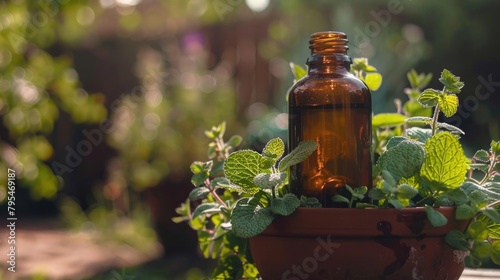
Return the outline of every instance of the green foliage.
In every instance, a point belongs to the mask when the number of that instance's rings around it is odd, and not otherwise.
[[[448,132],[441,132],[429,138],[425,145],[425,149],[426,151],[424,164],[422,166],[421,175],[430,182],[430,185],[433,191],[440,191],[446,189],[452,189],[457,188],[464,182],[466,173],[468,168],[467,161],[462,148],[457,138]]]
[[[430,81],[432,75],[418,74],[413,70],[407,74],[412,88],[407,90],[409,101],[399,109],[401,113],[383,113],[374,116],[372,120],[374,152],[380,154],[374,170],[375,187],[369,190],[365,187],[352,188],[346,185],[347,195],[335,195],[331,197],[332,201],[346,204],[350,208],[390,208],[423,207],[431,224],[437,228],[447,224],[447,218],[436,209],[442,206],[456,207],[456,219],[472,220],[465,232],[451,231],[444,240],[454,248],[469,252],[466,263],[472,266],[480,265],[482,259],[489,256],[496,262],[500,262],[500,246],[495,240],[500,238],[500,184],[491,180],[500,175],[495,167],[500,160],[500,143],[492,141],[489,151],[479,150],[470,161],[466,158],[458,137],[464,133],[459,128],[437,121],[440,112],[449,117],[456,112],[458,104],[457,94],[463,86],[461,79],[445,69],[439,79],[444,86],[443,90],[423,89]],[[315,142],[308,141],[300,143],[296,149],[284,156],[284,142],[276,138],[269,141],[261,153],[249,150],[241,150],[229,154],[224,149],[214,148],[214,143],[209,144],[209,155],[218,162],[194,162],[191,167],[195,189],[190,193],[190,199],[201,199],[201,203],[191,212],[188,202],[178,208],[178,215],[173,221],[189,221],[192,228],[199,231],[200,245],[206,257],[219,258],[219,265],[212,275],[228,277],[241,277],[250,273],[249,267],[257,275],[243,241],[259,234],[278,217],[292,214],[297,207],[318,207],[322,205],[315,198],[298,197],[287,192],[287,169],[307,158],[318,147]],[[357,60],[351,69],[358,75],[375,71],[365,60]],[[225,143],[222,139],[224,128],[214,129],[206,135],[218,143]],[[292,64],[292,69],[297,78],[304,74],[301,68]],[[221,163],[224,167],[224,174],[211,172]],[[222,235],[238,241],[236,247],[226,242]],[[474,179],[473,173],[484,174],[481,180]],[[431,118],[426,110],[435,108]],[[232,147],[227,143],[216,147]]]
[[[317,199],[309,198],[298,199],[295,195],[283,191],[288,179],[287,168],[304,160],[317,148],[317,143],[308,141],[300,143],[297,148],[284,157],[285,146],[282,140],[278,138],[272,139],[268,142],[261,153],[249,150],[241,150],[231,153],[241,142],[241,137],[235,136],[224,142],[225,122],[204,133],[212,141],[208,146],[208,155],[211,160],[206,162],[198,161],[193,162],[190,168],[193,174],[191,181],[194,187],[189,196],[188,200],[175,210],[179,216],[172,219],[176,223],[187,221],[192,228],[198,232],[198,239],[200,248],[206,258],[219,259],[218,265],[212,273],[212,277],[225,279],[254,278],[258,277],[258,272],[253,264],[246,239],[258,235],[277,217],[290,215],[301,205],[308,207],[318,207],[319,203]],[[198,205],[191,212],[191,201],[201,201]],[[223,174],[220,170],[219,166],[223,166]]]
[[[373,66],[369,65],[367,58],[354,58],[351,67],[351,72],[357,77],[364,82],[371,91],[375,91],[379,89],[382,83],[383,78],[381,74],[377,73],[377,69]]]
[[[34,200],[54,198],[62,184],[62,180],[56,176],[47,163],[54,157],[54,146],[49,140],[57,120],[62,112],[66,112],[75,123],[95,123],[104,119],[107,113],[103,103],[104,97],[100,94],[88,94],[80,85],[78,74],[73,68],[71,59],[65,55],[53,56],[46,50],[60,40],[58,36],[62,28],[58,21],[59,17],[52,12],[58,11],[60,16],[67,15],[69,3],[60,4],[53,1],[34,1],[19,0],[0,3],[0,18],[6,20],[0,31],[0,43],[3,47],[0,51],[0,114],[2,122],[8,133],[5,138],[0,140],[0,169],[12,168],[16,170],[17,178],[20,182],[19,186],[27,187]],[[0,193],[6,193],[6,184],[0,184]],[[5,173],[0,175],[0,182],[6,182]],[[0,194],[0,203],[4,202],[5,196]]]

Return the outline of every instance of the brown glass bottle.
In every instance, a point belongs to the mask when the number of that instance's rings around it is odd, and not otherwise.
[[[371,140],[371,95],[366,85],[348,71],[352,60],[347,54],[347,38],[344,33],[329,31],[311,34],[310,42],[311,56],[307,59],[308,71],[307,76],[300,80],[289,90],[289,150],[293,150],[301,141],[310,140],[318,142],[318,148],[307,160],[290,168],[290,186],[293,193],[310,197],[315,197],[326,207],[346,207],[344,203],[335,203],[330,199],[334,195],[339,194],[351,197],[345,186],[348,185],[353,188],[364,186],[371,187],[372,183],[370,150]]]

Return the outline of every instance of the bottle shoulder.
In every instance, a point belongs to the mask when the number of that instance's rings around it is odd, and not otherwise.
[[[293,85],[289,91],[289,101],[292,106],[301,104],[306,105],[331,104],[335,104],[348,102],[365,103],[371,104],[371,94],[366,84],[352,74],[346,75],[338,75],[332,74],[330,75],[310,75],[306,76]]]

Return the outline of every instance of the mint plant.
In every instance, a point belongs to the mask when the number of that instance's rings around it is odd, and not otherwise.
[[[466,232],[451,231],[445,239],[451,247],[471,253],[466,258],[466,265],[473,267],[480,266],[482,259],[488,256],[496,263],[500,263],[500,244],[495,230],[499,229],[500,215],[498,206],[500,202],[500,184],[492,180],[500,175],[496,169],[496,165],[500,160],[498,153],[498,142],[493,141],[489,151],[479,150],[469,162],[458,139],[464,132],[458,128],[438,121],[440,112],[449,117],[456,113],[458,106],[458,96],[464,84],[459,77],[444,69],[439,80],[443,86],[443,90],[425,89],[416,97],[419,80],[428,83],[428,75],[417,75],[412,71],[408,76],[414,90],[409,102],[418,101],[423,108],[435,108],[432,117],[414,115],[416,111],[426,114],[423,110],[415,110],[411,113],[403,112],[412,117],[406,117],[403,123],[388,118],[383,122],[387,128],[392,121],[391,136],[383,149],[376,166],[380,173],[377,186],[369,191],[368,195],[378,207],[392,207],[396,208],[424,206],[429,220],[436,228],[447,223],[446,218],[433,208],[443,206],[456,206],[456,219],[472,219]],[[478,172],[484,173],[481,179],[475,179],[474,175]],[[375,136],[384,135],[378,131]],[[417,108],[413,104],[410,108]]]
[[[189,198],[176,210],[179,217],[172,218],[174,222],[189,221],[189,225],[198,232],[199,244],[205,258],[219,259],[219,263],[211,275],[216,279],[225,279],[256,278],[259,274],[254,266],[248,247],[247,238],[260,234],[276,217],[290,215],[298,206],[311,207],[318,207],[319,203],[315,198],[298,198],[294,195],[286,191],[285,187],[288,181],[287,169],[307,158],[317,147],[316,142],[308,141],[300,143],[296,149],[284,156],[285,146],[282,140],[278,138],[270,140],[261,153],[250,150],[241,150],[230,153],[243,142],[241,136],[234,136],[224,142],[225,122],[204,133],[211,139],[208,150],[209,161],[203,162],[195,162],[191,165],[193,190],[189,193]],[[192,212],[191,204],[199,203]]]
[[[500,142],[492,141],[489,150],[478,150],[470,160],[466,157],[459,139],[465,133],[457,127],[439,121],[440,114],[450,117],[456,113],[458,106],[458,96],[465,84],[460,79],[445,68],[438,79],[443,86],[441,90],[426,88],[432,78],[432,74],[419,74],[412,69],[407,76],[411,87],[404,90],[409,99],[405,102],[395,101],[397,112],[375,114],[372,119],[373,142],[372,151],[374,187],[368,191],[366,187],[353,188],[346,186],[349,196],[334,195],[331,200],[347,203],[348,207],[365,208],[388,208],[423,207],[431,224],[436,227],[444,226],[448,221],[436,208],[443,206],[456,207],[456,219],[471,220],[466,232],[452,231],[444,239],[450,246],[458,250],[467,251],[466,264],[471,267],[480,266],[483,259],[489,256],[495,263],[500,264],[500,184],[497,179],[500,175]],[[224,279],[257,278],[258,274],[249,251],[247,239],[259,234],[279,216],[288,216],[299,207],[322,207],[316,198],[297,197],[287,191],[288,178],[287,169],[307,158],[318,146],[312,141],[303,142],[294,150],[284,157],[285,145],[280,138],[270,140],[261,153],[249,150],[234,151],[242,142],[242,137],[234,136],[224,142],[225,123],[205,132],[211,140],[208,153],[209,161],[195,162],[191,165],[193,189],[188,198],[177,210],[179,217],[173,218],[175,222],[187,221],[198,234],[200,248],[206,258],[219,259],[218,264],[211,277]],[[365,82],[373,91],[379,87],[382,79],[366,59],[355,59],[350,71]],[[308,72],[291,62],[291,68],[296,82]]]

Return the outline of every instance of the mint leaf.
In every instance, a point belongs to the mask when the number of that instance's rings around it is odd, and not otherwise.
[[[471,254],[479,258],[479,259],[483,259],[489,257],[491,249],[491,244],[488,242],[474,242],[473,246],[471,250]]]
[[[418,194],[418,190],[414,188],[407,184],[403,184],[397,187],[397,194],[398,198],[403,199],[410,199],[414,197],[414,196]]]
[[[348,205],[350,202],[351,201],[347,198],[341,195],[335,195],[331,198],[333,202],[347,203]]]
[[[467,232],[471,238],[475,241],[483,241],[487,239],[489,235],[489,233],[488,228],[486,223],[482,221],[474,221],[469,224],[469,225],[467,229]]]
[[[498,265],[500,265],[500,240],[499,240],[492,242],[491,248],[490,257],[493,262]]]
[[[262,153],[262,155],[268,157],[273,158],[277,161],[278,159],[282,157],[285,149],[285,146],[283,142],[280,138],[274,138],[269,141],[266,145]]]
[[[376,128],[383,127],[389,127],[398,126],[404,124],[406,117],[403,115],[396,113],[382,113],[374,116],[373,115],[372,122],[372,127],[376,129]]]
[[[424,160],[424,151],[421,146],[412,141],[403,141],[396,146],[388,150],[381,155],[378,161],[377,166],[382,170],[387,170],[394,178],[397,183],[402,178],[408,178],[419,172],[420,169]]]
[[[495,223],[499,223],[500,225],[500,214],[499,209],[491,208],[485,208],[481,210],[482,213],[489,218]]]
[[[466,204],[462,204],[457,207],[455,215],[457,220],[458,219],[461,220],[465,220],[473,218],[476,214],[476,213],[475,209],[470,206]]]
[[[271,201],[271,211],[275,214],[281,215],[283,216],[287,216],[294,212],[296,208],[300,206],[301,202],[300,201],[294,194],[289,193],[284,196],[285,197],[279,198],[279,197],[272,200]]]
[[[271,189],[281,184],[285,181],[287,177],[287,173],[281,172],[283,173],[271,173],[273,174],[264,173],[258,174],[254,179],[254,184],[263,189]]]
[[[432,107],[437,105],[438,103],[439,97],[443,94],[439,91],[434,89],[427,89],[421,93],[417,100],[422,106],[427,107]]]
[[[313,197],[309,197],[301,196],[300,201],[300,207],[320,208],[322,207],[322,205],[317,198]]]
[[[452,230],[445,236],[445,240],[448,245],[455,249],[463,251],[468,251],[469,249],[469,243],[465,234],[460,231],[456,230]]]
[[[445,216],[430,206],[429,205],[425,205],[425,209],[427,216],[427,217],[432,225],[435,227],[439,227],[443,226],[447,224],[447,220]]]
[[[500,155],[500,141],[493,141],[493,139],[490,145],[492,153],[496,154],[497,156]]]
[[[233,148],[237,147],[241,144],[243,140],[241,136],[235,135],[231,137],[226,144],[226,146],[229,146]]]
[[[450,117],[454,115],[457,111],[459,103],[458,97],[456,95],[452,94],[442,94],[439,98],[438,102],[441,110],[446,117]]]
[[[188,197],[192,201],[204,198],[207,196],[210,191],[209,190],[207,187],[200,187],[193,189],[190,193]]]
[[[425,144],[425,160],[421,170],[421,175],[427,179],[435,190],[452,189],[457,188],[464,182],[467,169],[467,161],[462,148],[456,137],[448,132],[440,132],[431,137]]]
[[[406,137],[400,136],[395,136],[391,138],[390,138],[388,142],[387,141],[386,149],[390,149],[396,146],[400,143],[408,140]]]
[[[237,202],[232,212],[231,217],[232,229],[236,235],[244,238],[248,238],[253,237],[259,234],[267,228],[267,227],[275,218],[270,208],[265,208],[259,205],[259,199],[254,198],[248,199],[247,198],[241,199]]]
[[[294,77],[294,83],[303,77],[307,75],[307,71],[303,68],[302,67],[291,62],[290,65],[290,67]]]
[[[368,195],[371,199],[375,200],[379,200],[385,198],[386,198],[386,193],[381,189],[377,188],[373,188],[368,191]]]
[[[225,175],[231,182],[240,186],[247,192],[252,193],[256,192],[260,189],[254,185],[254,177],[261,173],[270,173],[271,171],[269,164],[269,158],[266,158],[254,151],[248,150],[240,150],[229,155],[224,164],[224,171]]]
[[[208,211],[218,210],[220,207],[221,206],[217,203],[204,203],[199,205],[195,208],[195,209],[192,214],[192,220],[199,216],[200,215],[207,212]]]
[[[487,151],[483,150],[479,150],[474,154],[473,159],[474,159],[478,161],[485,162],[489,162],[489,153]]]
[[[282,159],[279,163],[278,167],[279,171],[283,172],[287,170],[291,166],[295,165],[303,161],[311,155],[316,149],[318,145],[315,141],[304,141],[299,143],[297,147]]]
[[[445,86],[447,91],[454,93],[460,93],[461,89],[464,85],[464,83],[460,81],[460,77],[453,75],[449,70],[445,69],[444,69],[441,74],[439,81]]]
[[[220,260],[220,265],[218,265],[212,274],[212,279],[240,279],[243,275],[244,271],[242,262],[238,256],[234,255],[230,255]]]
[[[371,91],[375,91],[379,89],[382,83],[382,75],[378,73],[367,73],[364,79],[364,81],[367,86]]]
[[[424,143],[432,136],[432,131],[431,129],[427,129],[416,127],[411,127],[406,130],[406,135],[410,138],[419,142]]]

